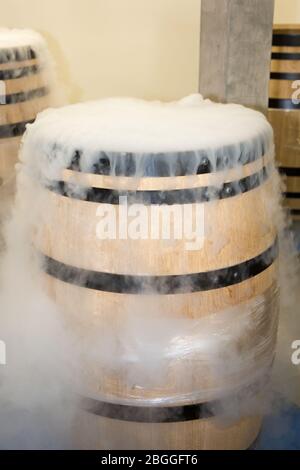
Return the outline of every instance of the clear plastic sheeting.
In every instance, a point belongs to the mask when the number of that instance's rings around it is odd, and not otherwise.
[[[126,404],[138,403],[145,406],[157,404],[166,405],[211,401],[220,399],[256,384],[269,372],[274,359],[278,319],[278,291],[275,284],[263,295],[241,305],[194,320],[168,318],[153,314],[144,315],[134,314],[124,316],[124,322],[117,330],[93,324],[93,335],[87,335],[83,343],[84,357],[83,382],[91,386],[81,394],[96,398]],[[105,354],[110,343],[113,356]],[[109,393],[109,389],[115,389],[115,394]],[[98,396],[93,390],[99,390]],[[96,349],[98,354],[94,356]]]

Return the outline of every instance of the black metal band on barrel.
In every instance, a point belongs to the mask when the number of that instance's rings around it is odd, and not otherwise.
[[[36,75],[39,71],[40,73],[40,67],[36,65],[32,65],[32,66],[23,67],[11,69],[4,70],[0,70],[0,80],[6,81],[14,79],[18,79],[23,78],[29,76]]]
[[[261,273],[272,265],[278,254],[278,244],[276,239],[273,245],[264,252],[254,258],[236,265],[212,271],[182,275],[152,276],[140,276],[106,273],[82,269],[65,264],[47,256],[43,255],[43,269],[49,275],[64,282],[91,289],[96,290],[115,293],[134,294],[158,294],[162,295],[188,293],[211,290],[231,286],[247,280]]]
[[[273,34],[273,46],[286,46],[295,47],[300,46],[300,34],[284,34],[277,33]]]
[[[6,95],[0,95],[0,102],[3,103],[0,107],[4,105],[8,105],[13,104],[29,101],[34,99],[43,97],[49,93],[49,89],[46,87],[41,87],[36,89],[35,89],[24,92],[20,92],[12,94]]]
[[[158,153],[111,152],[99,151],[95,157],[95,161],[89,172],[98,175],[122,176],[129,177],[135,176],[144,177],[171,177],[210,173],[227,170],[251,163],[259,159],[265,155],[272,149],[271,144],[270,135],[265,134],[251,140],[221,147],[216,149],[181,151]],[[73,152],[70,164],[68,169],[77,172],[85,172],[81,164],[81,160],[84,155],[84,151],[76,148]],[[53,158],[55,158],[55,152],[61,147],[53,143]]]
[[[292,103],[294,102],[290,99],[270,98],[269,101],[269,108],[274,109],[280,109],[299,110],[300,108],[300,103]]]
[[[271,79],[276,80],[286,80],[293,81],[300,80],[300,73],[284,72],[271,72],[270,77]]]
[[[263,371],[260,378],[256,381],[236,391],[230,396],[223,397],[222,399],[208,401],[201,403],[172,406],[150,406],[113,403],[113,402],[84,397],[80,401],[80,408],[87,412],[101,417],[124,421],[147,423],[173,423],[203,419],[207,419],[222,414],[227,407],[230,407],[233,401],[241,402],[245,396],[255,396],[266,387],[270,379],[272,366],[274,358],[271,359],[269,367]]]
[[[110,403],[88,398],[86,398],[81,401],[81,408],[88,412],[102,417],[124,421],[127,421],[143,423],[171,423],[195,420],[209,418],[213,416],[213,402],[209,403],[195,404],[181,406],[151,407],[126,405]]]
[[[300,177],[300,167],[280,167],[279,169],[280,173],[285,175],[289,177]]]
[[[65,197],[69,197],[95,203],[119,205],[121,197],[127,197],[127,204],[162,205],[188,204],[208,202],[214,200],[230,198],[240,194],[245,193],[258,187],[267,179],[269,173],[265,166],[260,171],[244,178],[236,181],[224,183],[220,188],[212,186],[162,191],[160,190],[134,191],[119,191],[111,189],[95,188],[89,188],[83,196],[83,191],[78,192],[72,188],[72,185],[62,181],[55,183],[47,188]]]
[[[0,125],[0,139],[21,136],[25,132],[27,124],[30,124],[34,122],[34,120],[31,120],[27,121],[10,124],[4,125]],[[0,104],[0,108],[1,110],[1,106]]]
[[[296,216],[300,216],[300,209],[291,209],[291,215]]]
[[[37,55],[35,51],[29,46],[24,46],[22,47],[5,49],[0,51],[0,64],[4,64],[11,62],[19,62],[28,60],[32,60],[37,58]]]
[[[277,52],[273,52],[271,56],[272,59],[275,60],[293,60],[295,61],[300,60],[300,53],[295,53]]]
[[[294,199],[299,199],[300,197],[300,192],[285,192],[283,193],[284,197],[285,197],[289,199],[289,198]]]

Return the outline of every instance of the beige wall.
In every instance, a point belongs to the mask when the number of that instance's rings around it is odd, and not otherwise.
[[[151,99],[173,100],[197,91],[198,87],[200,17],[200,0],[13,0],[1,1],[1,25],[8,27],[28,27],[37,29],[45,36],[57,63],[60,76],[65,84],[72,101],[91,99],[113,95],[129,95]],[[300,22],[300,0],[276,0],[275,22]]]
[[[151,99],[156,98],[171,100],[197,91],[200,8],[200,0],[10,0],[6,2],[1,0],[1,26],[35,28],[45,36],[58,64],[60,73],[68,87],[72,101],[83,100],[112,95],[132,95]]]
[[[300,23],[300,0],[275,0],[275,10],[274,21],[275,23],[292,24],[296,23],[296,24]]]

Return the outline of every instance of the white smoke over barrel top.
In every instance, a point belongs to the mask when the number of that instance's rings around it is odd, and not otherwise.
[[[10,66],[9,62],[14,62],[16,61],[23,65],[25,61],[32,59],[32,52],[38,58],[39,64],[45,71],[47,75],[47,82],[50,86],[51,90],[51,105],[54,106],[65,103],[65,94],[61,87],[57,88],[56,65],[49,51],[48,46],[43,36],[36,31],[28,29],[16,29],[0,28],[0,63],[8,63],[7,70]],[[15,70],[15,79],[19,78],[20,70]]]
[[[273,131],[262,114],[237,105],[215,104],[196,95],[175,103],[151,103],[130,99],[110,99],[41,112],[36,122],[28,127],[23,144],[18,172],[18,195],[12,218],[7,226],[7,252],[2,264],[1,327],[8,345],[8,367],[3,372],[1,390],[4,414],[3,422],[10,421],[1,429],[3,446],[47,447],[72,445],[73,413],[76,406],[76,392],[96,398],[102,397],[128,404],[167,405],[219,400],[259,381],[269,372],[273,358],[277,325],[276,301],[277,291],[276,282],[269,290],[253,297],[250,292],[255,286],[243,287],[243,301],[220,306],[208,293],[202,303],[185,297],[193,286],[185,279],[180,287],[184,294],[172,295],[167,284],[159,287],[163,295],[155,295],[146,283],[147,295],[126,295],[121,303],[116,301],[113,309],[104,295],[75,285],[82,282],[82,272],[72,283],[48,284],[48,292],[37,252],[41,251],[75,267],[108,272],[108,259],[114,252],[95,250],[92,257],[87,248],[95,243],[96,210],[93,219],[74,217],[73,209],[89,194],[89,185],[78,184],[81,174],[104,175],[108,178],[123,175],[136,193],[144,183],[163,167],[166,184],[169,177],[186,178],[185,183],[190,187],[197,187],[198,170],[201,165],[207,168],[199,177],[212,181],[219,191],[235,175],[232,191],[239,190],[239,179],[244,177],[244,158],[252,154],[251,166],[262,155],[266,155],[266,166],[273,165]],[[222,254],[232,240],[231,225],[235,216],[227,211],[222,214],[222,231],[216,235],[216,220],[206,208],[205,251],[210,245],[207,267],[213,257],[212,266],[221,266]],[[159,274],[156,253],[152,253],[147,268],[141,268],[136,252],[140,244],[136,242],[119,247],[111,266],[112,271],[123,274],[134,273],[151,276]],[[278,181],[264,184],[263,176],[258,172],[258,183],[268,185],[268,190],[262,190],[255,203],[265,206],[276,231],[282,233],[286,223],[280,208]],[[220,414],[232,419],[261,411],[261,402],[247,392],[235,401],[234,409],[225,402]],[[52,190],[58,182],[65,180],[65,169],[74,173],[62,199],[70,208],[70,214],[64,213]],[[190,274],[188,254],[183,253],[174,264],[174,274]],[[182,154],[191,152],[188,175],[180,176],[177,169],[182,167]],[[267,241],[270,225],[269,220],[261,220],[261,238]],[[245,238],[248,225],[246,213],[245,219],[240,221],[241,236]],[[166,252],[172,253],[177,242],[164,240]],[[156,167],[149,165],[152,156],[162,155]],[[209,210],[218,210],[219,200],[212,199]],[[261,240],[252,240],[250,244],[253,253]],[[50,415],[52,419],[48,430],[44,426]],[[24,414],[29,417],[25,424],[19,420]],[[284,288],[291,279],[281,279]],[[198,265],[198,272],[210,270]],[[30,431],[24,439],[24,427]],[[232,258],[226,266],[236,264]],[[9,350],[13,366],[9,367]],[[169,267],[163,266],[165,275]],[[131,158],[128,170],[128,154]]]

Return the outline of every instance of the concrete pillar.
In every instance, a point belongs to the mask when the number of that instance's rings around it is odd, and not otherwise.
[[[266,113],[268,105],[268,93],[272,40],[272,32],[274,8],[274,0],[201,0],[201,32],[200,55],[200,71],[199,90],[205,96],[223,102],[231,102],[243,104],[260,110]]]

